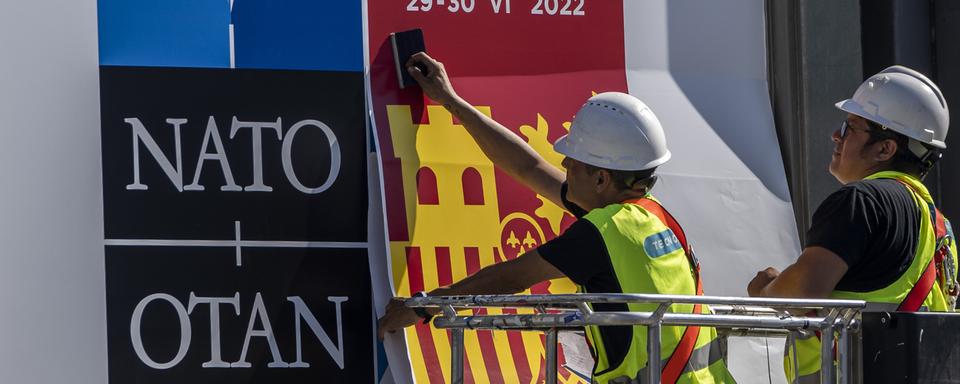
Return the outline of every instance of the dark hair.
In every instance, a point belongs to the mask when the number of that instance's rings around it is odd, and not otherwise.
[[[594,174],[600,170],[605,170],[610,174],[616,188],[620,190],[628,190],[633,189],[639,183],[648,190],[652,187],[655,180],[654,174],[656,167],[644,170],[633,171],[629,170],[616,170],[599,167],[584,163],[586,169],[589,174]]]
[[[897,150],[893,157],[890,159],[889,166],[892,170],[902,172],[922,178],[933,164],[926,164],[909,149],[909,143],[911,139],[904,135],[896,132],[872,121],[865,119],[869,128],[868,132],[869,138],[865,145],[870,145],[885,140],[893,140],[897,145]],[[928,150],[932,149],[927,147]]]

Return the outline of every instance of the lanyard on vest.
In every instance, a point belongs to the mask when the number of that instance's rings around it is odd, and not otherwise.
[[[700,265],[679,224],[659,203],[654,200],[646,198],[635,199],[624,202],[638,205],[656,216],[677,236],[690,264],[696,287],[696,295],[704,295],[700,273]],[[696,341],[700,330],[700,326],[687,326],[677,346],[667,362],[662,368],[661,377],[661,383],[676,383],[689,361],[695,348]],[[701,313],[701,304],[694,304],[693,313]]]
[[[932,204],[928,203],[932,222],[935,229],[936,246],[934,254],[920,278],[897,308],[897,311],[914,312],[919,310],[925,299],[933,289],[936,280],[940,280],[943,285],[946,286],[947,273],[940,272],[945,259],[949,258],[945,241],[947,233],[943,217],[940,213]]]

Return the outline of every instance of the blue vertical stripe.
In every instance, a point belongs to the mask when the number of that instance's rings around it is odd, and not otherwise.
[[[236,0],[233,11],[233,19],[235,26],[236,63],[238,68],[331,70],[340,71],[363,71],[362,9],[360,0],[338,1],[304,0]]]
[[[98,0],[100,65],[186,67],[229,68],[231,60],[230,39],[230,26],[233,25],[234,62],[237,68],[344,71],[363,71],[362,0],[235,0],[231,11],[230,0]]]
[[[98,9],[100,65],[195,67],[229,68],[229,27],[230,17],[229,0],[99,0]]]

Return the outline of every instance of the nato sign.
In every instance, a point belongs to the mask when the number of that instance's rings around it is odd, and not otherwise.
[[[364,95],[361,2],[205,0],[99,0],[102,153],[109,372],[110,383],[373,382],[375,378],[374,319],[367,252],[366,115]]]

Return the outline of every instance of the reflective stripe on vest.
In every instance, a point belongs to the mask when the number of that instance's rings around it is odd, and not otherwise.
[[[692,352],[688,361],[681,374],[685,374],[709,368],[712,365],[722,360],[724,354],[719,339],[714,339],[706,345],[699,347]],[[630,378],[623,376],[615,378],[609,380],[608,383],[613,384],[619,384],[623,383],[638,384],[645,382],[648,367],[643,367],[634,378]],[[662,359],[661,366],[665,366],[669,359]]]

